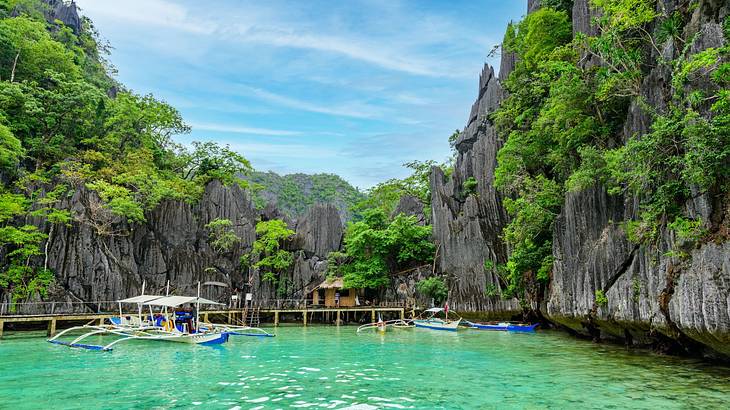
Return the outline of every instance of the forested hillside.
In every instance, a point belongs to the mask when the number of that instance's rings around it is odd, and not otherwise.
[[[253,183],[255,195],[254,199],[258,207],[263,207],[268,203],[276,204],[279,210],[289,217],[295,219],[300,217],[315,203],[326,203],[335,205],[344,221],[352,219],[351,208],[366,196],[339,176],[332,174],[315,174],[311,175],[299,173],[295,174],[282,175],[272,172],[261,172],[255,171],[243,178]]]
[[[133,225],[120,229],[118,222],[143,223],[149,212],[167,199],[195,203],[202,197],[205,185],[214,178],[228,184],[239,183],[233,176],[250,171],[250,164],[238,154],[212,143],[195,143],[191,150],[175,143],[171,136],[190,130],[176,109],[150,95],[138,95],[126,89],[109,76],[112,68],[104,58],[109,46],[102,43],[91,21],[78,15],[74,6],[59,1],[8,0],[0,2],[0,182],[0,288],[15,300],[43,293],[55,276],[48,266],[47,245],[58,226],[67,226],[74,222],[89,226],[100,236],[126,235]],[[89,193],[82,198],[87,210],[71,209],[59,205],[80,192]],[[38,226],[49,226],[48,231],[41,230]]]

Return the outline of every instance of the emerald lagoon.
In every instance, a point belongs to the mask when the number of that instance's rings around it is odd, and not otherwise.
[[[111,352],[96,352],[50,345],[40,333],[18,332],[0,340],[0,409],[52,408],[61,409],[187,408],[242,409],[307,408],[355,409],[398,408],[634,408],[653,409],[684,408],[726,408],[730,400],[730,368],[714,366],[707,363],[579,340],[558,331],[540,331],[535,334],[516,334],[467,330],[456,332],[404,329],[356,334],[354,327],[311,326],[274,328],[275,338],[232,337],[228,344],[212,347],[182,345],[174,343],[134,342],[121,345]]]

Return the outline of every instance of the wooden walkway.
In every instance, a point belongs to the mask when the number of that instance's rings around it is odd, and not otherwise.
[[[336,325],[342,323],[343,314],[355,313],[359,312],[364,313],[370,312],[371,322],[377,321],[376,312],[385,313],[389,312],[399,314],[400,318],[404,320],[405,308],[401,307],[357,307],[347,308],[343,308],[281,309],[272,309],[262,308],[258,309],[259,314],[273,314],[273,325],[278,327],[281,314],[292,314],[301,315],[302,324],[306,326],[319,314],[323,320],[328,315],[334,313]],[[69,314],[9,315],[0,317],[0,337],[2,339],[5,323],[28,323],[47,322],[47,333],[49,337],[55,335],[58,322],[65,321],[86,321],[90,324],[95,322],[102,324],[104,320],[111,317],[118,316],[118,313],[71,313]],[[246,309],[227,309],[223,310],[200,311],[200,315],[206,323],[211,315],[226,316],[228,323],[233,323],[239,319],[245,322]],[[137,315],[137,312],[129,312],[124,315]]]

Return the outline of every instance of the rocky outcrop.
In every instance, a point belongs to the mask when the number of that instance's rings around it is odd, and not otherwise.
[[[400,199],[396,207],[391,216],[394,217],[400,214],[408,216],[414,216],[419,225],[427,225],[426,215],[424,213],[424,203],[416,197],[411,195],[403,195]]]
[[[488,118],[498,107],[505,94],[491,66],[485,66],[480,77],[478,98],[472,107],[468,123],[457,139],[456,146],[458,154],[451,178],[446,178],[442,170],[434,166],[431,177],[433,234],[438,250],[438,263],[441,272],[447,274],[450,291],[450,302],[454,309],[478,311],[501,312],[508,316],[519,312],[519,306],[516,300],[504,300],[495,295],[485,296],[485,289],[492,288],[498,294],[503,287],[495,271],[485,269],[485,261],[489,260],[497,264],[506,262],[507,252],[505,244],[498,238],[507,222],[507,216],[501,205],[501,196],[493,187],[494,170],[496,166],[496,154],[502,144]],[[474,178],[477,183],[476,192],[465,192],[463,185],[468,178]]]
[[[296,226],[296,236],[294,240],[295,249],[300,249],[310,256],[318,255],[326,257],[328,253],[340,249],[343,233],[343,227],[339,215],[338,210],[333,204],[316,204],[310,208],[303,218],[299,220]]]
[[[47,4],[47,8],[44,12],[46,19],[49,23],[53,23],[57,20],[62,22],[65,25],[73,30],[75,34],[79,34],[81,31],[81,20],[78,13],[78,9],[74,1],[56,0],[42,0]]]
[[[636,219],[639,209],[639,197],[610,197],[601,186],[568,195],[563,210],[556,222],[553,251],[555,258],[554,269],[543,312],[552,321],[584,334],[599,338],[621,339],[627,343],[658,344],[696,353],[730,355],[730,249],[727,239],[687,246],[667,230],[662,230],[658,243],[652,246],[639,246],[631,244],[622,228],[624,222]],[[685,29],[698,33],[690,49],[692,53],[723,45],[724,39],[717,18],[727,7],[719,2],[701,1],[691,18],[694,23]],[[696,193],[694,198],[685,204],[685,215],[704,220],[706,229],[713,230],[726,224],[727,198],[719,198],[711,193]],[[670,69],[659,66],[651,70],[642,84],[641,93],[643,99],[659,113],[665,110],[672,95]],[[653,118],[634,101],[629,108],[623,134],[624,140],[648,132]],[[580,1],[575,1],[574,26],[579,31],[586,30],[586,14],[578,10]],[[674,58],[672,41],[662,47],[662,58]],[[606,304],[596,305],[596,290],[606,295]],[[657,7],[676,8],[673,1],[665,1]],[[707,89],[710,83],[690,84],[695,89]]]
[[[621,340],[627,343],[653,345],[713,355],[730,355],[730,245],[728,241],[729,199],[710,193],[695,192],[684,208],[685,216],[702,219],[715,239],[698,244],[684,243],[667,230],[661,231],[659,240],[654,246],[638,246],[630,242],[624,230],[625,222],[636,219],[640,210],[638,197],[609,195],[603,187],[597,186],[578,192],[568,192],[562,211],[555,222],[553,247],[554,265],[549,287],[538,309],[549,321],[587,336]],[[452,178],[446,178],[440,169],[434,169],[431,178],[434,237],[440,249],[438,261],[440,269],[450,277],[451,300],[458,309],[508,313],[519,309],[513,301],[491,300],[483,295],[483,288],[491,283],[500,288],[498,277],[483,268],[485,259],[504,264],[509,251],[498,237],[509,219],[501,206],[501,195],[492,186],[497,153],[503,141],[496,135],[487,115],[497,109],[505,94],[490,68],[486,66],[481,76],[478,100],[472,107],[467,126],[456,141],[458,154]],[[671,0],[657,2],[657,7],[670,13],[676,10],[691,10],[690,22],[685,29],[686,37],[695,39],[689,49],[692,54],[725,43],[720,23],[729,13],[727,1],[701,0],[694,9],[680,9],[687,4]],[[670,68],[662,65],[650,68],[641,87],[641,98],[660,113],[667,108],[673,94]],[[617,136],[618,142],[649,132],[653,117],[636,101],[628,109],[622,135]],[[591,22],[599,15],[588,0],[575,0],[572,15],[575,33],[597,34]],[[669,60],[677,57],[677,47],[670,40],[656,49],[646,49],[651,58]],[[504,52],[499,79],[505,79],[516,58]],[[477,193],[469,195],[463,191],[463,182],[471,177],[477,180]],[[712,84],[697,82],[689,85],[695,89],[707,89]],[[530,1],[527,8],[531,13],[539,6],[539,1]],[[600,61],[584,57],[584,65],[598,65]],[[597,291],[606,297],[606,303],[596,304]]]
[[[81,188],[61,206],[76,213],[76,221],[68,226],[57,225],[52,228],[35,220],[49,234],[47,267],[55,273],[55,282],[44,301],[54,301],[56,312],[94,310],[100,302],[112,301],[141,293],[144,282],[148,293],[163,292],[168,280],[175,294],[195,294],[198,281],[203,283],[203,297],[226,302],[233,287],[252,292],[256,301],[280,298],[304,297],[303,289],[310,281],[323,280],[326,269],[326,256],[331,251],[339,249],[343,230],[338,210],[332,205],[315,205],[296,226],[296,235],[289,247],[295,254],[293,267],[282,275],[284,294],[279,288],[262,281],[258,271],[240,266],[240,257],[250,251],[255,238],[255,224],[261,216],[252,204],[250,195],[235,184],[227,187],[214,180],[206,186],[203,198],[195,205],[174,201],[165,201],[147,214],[145,223],[132,225],[116,218],[100,235],[100,225],[93,220],[98,219],[99,201],[93,192]],[[217,218],[230,219],[239,242],[229,252],[217,252],[210,247],[205,225]],[[9,302],[9,295],[0,295],[0,302]],[[38,306],[37,310],[45,310],[47,306]],[[30,312],[34,308],[22,307]]]

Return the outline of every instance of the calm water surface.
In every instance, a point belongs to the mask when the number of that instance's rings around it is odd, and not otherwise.
[[[48,408],[181,408],[248,409],[306,408],[357,409],[394,408],[635,408],[658,409],[683,408],[728,408],[730,401],[730,370],[688,360],[627,351],[619,347],[593,344],[556,332],[540,332],[531,335],[466,330],[455,333],[414,329],[390,331],[386,334],[356,334],[353,327],[283,327],[275,330],[277,337],[265,339],[238,337],[223,346],[207,347],[137,341],[117,346],[113,352],[101,353],[51,345],[41,337],[28,337],[26,332],[0,340],[0,409]]]

